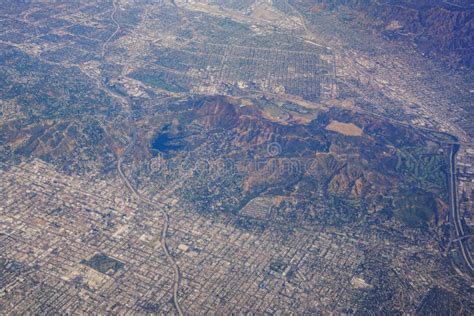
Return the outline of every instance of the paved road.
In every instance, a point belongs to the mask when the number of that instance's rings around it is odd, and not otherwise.
[[[457,186],[456,167],[456,156],[459,149],[459,145],[454,144],[450,146],[449,160],[449,173],[448,171],[449,181],[448,185],[449,189],[449,198],[450,202],[451,218],[453,222],[455,228],[456,240],[459,244],[461,250],[462,256],[466,265],[472,273],[474,271],[472,263],[471,255],[465,241],[465,235],[463,227],[460,218],[459,214],[458,201]]]
[[[453,142],[444,141],[444,144],[450,145],[449,160],[450,158],[448,175],[449,179],[448,184],[450,207],[450,220],[454,223],[456,237],[449,242],[458,242],[465,265],[469,268],[471,272],[474,272],[470,250],[466,244],[467,240],[460,218],[458,204],[457,180],[456,171],[456,156],[461,144],[456,140],[451,141]],[[385,116],[360,109],[356,109],[355,111],[390,121],[391,122],[409,128],[414,128],[430,132],[434,132],[452,137],[450,134],[426,127],[414,126],[411,124],[401,122]],[[288,101],[297,103],[298,100],[286,97]],[[268,95],[273,96],[277,96],[276,94],[266,93]]]
[[[138,200],[160,210],[164,219],[164,224],[161,236],[161,246],[166,256],[168,263],[173,267],[174,273],[173,299],[176,308],[179,315],[183,315],[178,299],[178,291],[181,278],[179,267],[170,254],[166,244],[166,236],[169,225],[169,216],[164,209],[165,205],[158,202],[154,202],[142,197],[129,181],[123,171],[122,165],[124,158],[132,152],[136,142],[136,128],[131,116],[130,105],[130,100],[116,93],[108,87],[102,82],[103,87],[127,104],[129,108],[129,121],[131,128],[131,140],[129,144],[118,160],[117,169],[123,181],[127,187]],[[456,170],[456,156],[459,144],[451,144],[449,175],[449,189],[451,216],[455,227],[456,239],[452,241],[459,242],[462,255],[467,267],[473,272],[472,260],[469,250],[464,242],[465,238],[459,214],[458,206]],[[117,27],[113,34],[103,43],[102,56],[104,58],[107,46],[110,41],[121,29],[119,24],[114,18],[117,8],[115,2],[113,2],[114,9],[111,15],[111,18]],[[308,32],[304,17],[300,16],[307,33],[312,34]],[[171,0],[172,4],[177,7],[175,1]],[[409,125],[397,121],[398,124]],[[431,130],[427,128],[420,129]]]
[[[467,6],[465,6],[453,3],[449,1],[445,0],[443,0],[443,4],[444,3],[451,6],[458,8],[465,9],[474,9],[474,4],[471,4]]]
[[[181,275],[179,267],[174,259],[169,252],[166,242],[167,234],[170,222],[168,213],[164,210],[166,205],[151,201],[148,199],[143,197],[132,185],[124,173],[122,165],[124,160],[134,149],[136,143],[137,135],[135,122],[133,121],[131,108],[131,99],[120,95],[105,84],[105,78],[102,78],[101,83],[102,87],[111,94],[120,99],[122,103],[127,105],[128,118],[130,129],[131,139],[125,150],[123,152],[119,157],[117,163],[117,170],[123,182],[137,200],[159,210],[164,220],[160,241],[161,248],[165,254],[168,264],[172,267],[174,272],[173,293],[173,301],[178,314],[181,316],[183,313],[178,300],[178,293],[181,280]],[[105,64],[105,55],[109,42],[116,34],[120,32],[121,28],[120,24],[116,21],[115,16],[117,9],[117,7],[114,0],[113,5],[113,10],[111,14],[111,18],[116,25],[116,29],[112,35],[105,41],[102,47],[102,59]]]

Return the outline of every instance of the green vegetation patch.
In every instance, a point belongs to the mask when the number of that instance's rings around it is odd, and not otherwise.
[[[441,155],[431,154],[425,152],[426,148],[422,147],[418,148],[414,148],[403,148],[397,150],[397,157],[396,172],[401,175],[411,178],[411,180],[415,181],[418,186],[426,190],[439,189],[447,189],[445,172],[446,164],[444,157]]]
[[[398,198],[394,200],[394,209],[393,214],[396,219],[410,227],[428,227],[429,222],[433,220],[437,211],[437,207],[435,199],[432,193],[424,191],[420,189],[415,189],[413,190],[405,190]]]
[[[188,90],[179,83],[177,78],[173,78],[172,76],[168,76],[167,73],[154,70],[139,69],[131,73],[129,77],[142,82],[147,85],[168,91],[173,92],[185,92]]]
[[[244,31],[248,31],[250,30],[248,25],[235,21],[230,18],[226,17],[226,18],[218,20],[217,25],[222,28],[226,30],[239,31],[243,32]]]
[[[79,263],[86,265],[99,272],[106,274],[112,274],[124,267],[124,263],[101,253],[95,255],[88,260],[83,259]]]
[[[286,268],[287,268],[287,264],[281,261],[275,261],[270,264],[270,270],[271,270],[278,273],[283,273]]]
[[[455,294],[452,293],[440,288],[433,288],[428,291],[423,300],[417,313],[417,314],[422,315],[458,315],[462,314],[463,310],[463,305]]]

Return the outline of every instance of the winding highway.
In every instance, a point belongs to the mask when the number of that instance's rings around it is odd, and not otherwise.
[[[101,80],[102,88],[115,97],[121,100],[123,104],[127,104],[128,119],[130,130],[130,142],[118,158],[117,163],[117,170],[122,180],[131,193],[138,201],[148,205],[159,210],[164,220],[160,241],[161,247],[166,257],[168,263],[172,268],[174,273],[173,278],[173,302],[178,315],[182,316],[183,312],[178,299],[178,293],[181,280],[181,273],[178,265],[170,253],[166,241],[170,220],[169,215],[165,210],[164,206],[150,200],[142,196],[131,183],[124,173],[122,166],[125,158],[133,151],[136,144],[137,136],[136,126],[132,116],[131,104],[132,100],[119,94],[109,87],[107,86],[105,76]],[[110,17],[116,26],[115,30],[107,40],[103,43],[101,55],[103,64],[105,64],[105,57],[109,42],[120,32],[121,27],[115,18],[117,7],[115,1],[113,1],[113,10]]]
[[[169,214],[164,210],[166,205],[159,202],[152,201],[141,195],[131,183],[123,171],[123,163],[125,158],[132,153],[136,144],[137,134],[135,123],[132,116],[131,105],[131,99],[119,94],[107,86],[105,76],[101,81],[102,87],[116,98],[120,99],[122,103],[127,105],[128,116],[128,120],[130,128],[130,142],[118,158],[117,163],[117,170],[122,180],[128,189],[137,200],[151,207],[159,210],[164,220],[163,227],[161,233],[160,244],[168,263],[172,268],[174,273],[173,278],[173,302],[177,312],[181,316],[183,312],[179,303],[178,297],[178,293],[181,281],[181,273],[178,265],[169,251],[166,241],[170,221]],[[456,167],[456,156],[459,148],[459,144],[450,144],[448,180],[450,209],[450,216],[455,228],[455,237],[451,242],[458,242],[465,265],[469,268],[470,272],[474,271],[470,252],[465,242],[466,238],[459,215],[457,190]],[[117,6],[113,0],[113,10],[110,17],[116,26],[115,30],[103,44],[101,54],[104,65],[105,63],[105,57],[110,41],[120,32],[121,27],[115,18]],[[299,14],[307,34],[311,34],[307,27],[303,16]],[[177,8],[175,1],[171,0],[171,4]],[[300,12],[295,9],[295,12]]]

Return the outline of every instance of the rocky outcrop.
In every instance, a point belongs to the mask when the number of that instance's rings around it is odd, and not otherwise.
[[[468,68],[474,68],[474,36],[472,31],[474,27],[474,7],[466,1],[449,1],[433,0],[412,1],[408,0],[390,1],[346,0],[310,0],[312,7],[311,11],[315,14],[328,11],[355,14],[359,15],[352,23],[363,23],[367,29],[373,29],[388,40],[403,42],[414,45],[424,54],[440,57],[454,64]]]
[[[329,225],[339,225],[352,222],[367,213],[383,216],[390,214],[411,226],[424,226],[431,222],[437,213],[435,198],[442,199],[440,192],[445,192],[444,175],[442,168],[443,159],[437,147],[427,147],[423,134],[414,130],[336,108],[318,114],[316,119],[306,124],[285,124],[268,119],[264,114],[271,109],[250,101],[217,96],[203,98],[190,105],[189,109],[177,117],[173,111],[169,119],[180,123],[167,134],[177,154],[164,157],[170,160],[169,165],[181,165],[181,160],[205,161],[209,169],[197,171],[183,190],[185,196],[204,196],[203,200],[193,198],[192,205],[204,213],[211,210],[237,213],[249,201],[259,196],[271,197],[278,196],[286,201],[296,201],[294,206],[283,205],[275,211],[288,220],[312,221]],[[327,130],[332,121],[359,126],[363,132],[356,135],[347,135],[337,130]],[[418,200],[405,188],[416,188],[424,195],[424,199]],[[219,160],[228,167],[222,169],[212,165]],[[402,214],[392,207],[395,202],[401,205]],[[420,207],[423,212],[418,214],[418,205],[430,205],[429,209]],[[210,191],[220,192],[209,198]],[[224,200],[222,196],[233,196]],[[424,160],[431,159],[429,164]]]

